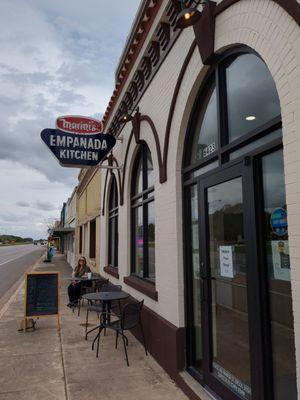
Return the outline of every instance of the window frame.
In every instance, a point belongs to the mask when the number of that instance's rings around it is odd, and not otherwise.
[[[148,204],[155,201],[154,190],[154,185],[148,188],[148,160],[147,156],[149,151],[153,167],[153,162],[150,150],[148,146],[144,141],[139,146],[138,152],[135,159],[133,167],[133,173],[131,183],[131,196],[130,200],[131,208],[131,275],[144,280],[154,285],[155,285],[155,278],[153,279],[149,278],[149,247],[148,208]],[[143,276],[142,276],[136,272],[136,245],[135,241],[136,235],[136,217],[135,210],[140,207],[142,208],[143,234]],[[138,165],[142,159],[142,191],[136,194],[136,185],[138,177]]]
[[[246,46],[236,46],[219,56],[214,65],[212,65],[199,89],[194,105],[191,111],[184,146],[182,165],[183,232],[185,239],[183,244],[184,254],[184,276],[186,292],[185,301],[185,321],[187,329],[186,335],[187,351],[187,371],[200,382],[204,383],[203,371],[201,372],[195,368],[193,357],[194,348],[192,326],[193,328],[193,318],[189,317],[193,314],[193,289],[192,284],[190,243],[191,239],[188,223],[190,216],[189,195],[188,190],[194,185],[198,185],[199,181],[215,174],[220,171],[224,172],[228,168],[243,161],[247,165],[254,163],[254,178],[259,179],[260,174],[257,163],[262,156],[273,152],[282,148],[282,138],[272,139],[263,144],[259,144],[254,148],[242,155],[234,159],[230,159],[231,153],[270,134],[274,131],[282,127],[282,118],[281,114],[233,141],[229,143],[228,136],[227,105],[226,80],[226,68],[232,59],[244,54],[253,54],[262,59],[254,50]],[[201,102],[215,76],[217,92],[218,144],[218,149],[211,155],[192,164],[191,162],[189,147],[194,138],[197,111],[201,106]],[[264,367],[268,366],[265,383],[269,383],[268,391],[273,391],[271,372],[273,367],[270,358],[272,343],[265,341],[266,355],[264,359]],[[266,297],[264,292],[268,286],[265,276],[265,271],[262,270],[260,280],[260,293],[262,297],[263,314],[270,318],[269,301]],[[256,188],[253,195],[258,200],[257,220],[258,230],[256,238],[261,243],[263,239],[262,231],[265,228],[259,218],[262,214],[260,209],[261,205],[261,188]],[[212,163],[217,160],[218,165],[197,176],[192,176],[192,173]],[[269,321],[262,320],[264,332],[262,340],[271,337],[269,333]],[[258,265],[264,265],[264,249],[258,252]],[[200,208],[198,210],[200,216]]]
[[[260,55],[252,49],[247,46],[240,46],[226,51],[218,58],[217,63],[210,68],[200,88],[191,113],[191,117],[188,124],[187,132],[191,133],[195,132],[195,128],[197,123],[197,113],[201,108],[202,102],[209,91],[212,84],[215,84],[217,95],[217,111],[218,139],[217,141],[218,147],[216,151],[210,155],[196,162],[191,163],[191,153],[190,149],[194,138],[193,134],[186,135],[184,147],[183,168],[184,180],[187,180],[186,176],[190,173],[216,161],[218,162],[218,167],[222,167],[225,164],[230,166],[232,162],[229,157],[231,153],[267,135],[271,132],[282,127],[282,118],[280,114],[269,121],[236,139],[229,143],[228,124],[227,91],[226,84],[226,67],[231,64],[232,60],[244,54],[253,54],[264,62]]]
[[[114,174],[112,174],[112,178],[110,188],[108,200],[108,250],[107,257],[108,262],[108,266],[118,269],[118,239],[119,235],[118,232],[119,212],[118,203],[119,199],[118,192],[117,182],[116,178]],[[110,243],[112,232],[111,233],[112,228],[112,224],[114,224],[115,231],[114,232],[114,239],[112,243]]]

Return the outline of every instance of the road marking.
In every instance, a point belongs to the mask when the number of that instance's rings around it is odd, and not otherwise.
[[[26,253],[22,254],[22,255],[12,259],[6,261],[2,263],[0,263],[0,267],[1,266],[5,264],[20,258],[28,254],[29,253]]]

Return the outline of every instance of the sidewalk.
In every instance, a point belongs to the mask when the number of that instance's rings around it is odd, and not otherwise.
[[[91,351],[92,334],[87,342],[84,338],[84,331],[85,307],[79,317],[64,305],[68,302],[66,294],[71,270],[62,255],[56,255],[52,264],[44,264],[41,259],[35,266],[34,270],[49,271],[62,271],[62,281],[61,334],[57,331],[56,319],[52,317],[38,319],[37,330],[33,332],[19,333],[18,328],[23,315],[24,286],[20,287],[0,312],[0,400],[93,400],[98,399],[125,400],[129,399],[140,400],[182,400],[187,398],[151,356],[146,357],[142,346],[132,335],[128,334],[129,344],[128,351],[130,367],[126,365],[122,345],[115,351],[114,344],[115,336],[113,332],[107,330],[107,335],[102,337],[99,359],[95,358],[95,352]],[[90,323],[96,323],[96,315],[91,314]]]

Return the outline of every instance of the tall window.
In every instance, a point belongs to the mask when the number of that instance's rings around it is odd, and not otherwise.
[[[96,255],[96,220],[92,220],[91,222],[90,220],[90,244],[89,253],[89,257],[93,259]]]
[[[187,362],[195,376],[202,382],[211,386],[221,398],[225,398],[291,400],[297,399],[295,350],[287,214],[282,144],[281,113],[279,99],[274,81],[266,65],[261,58],[247,48],[227,50],[219,59],[215,67],[207,77],[194,108],[186,141],[183,175],[185,190],[185,249],[187,293],[188,356]]]
[[[154,175],[152,159],[149,149],[146,144],[142,144],[139,150],[134,167],[134,174],[132,182],[132,195],[131,199],[132,215],[132,273],[142,278],[155,282],[155,225],[154,202]]]
[[[109,220],[108,225],[108,265],[118,268],[118,195],[117,184],[115,176],[113,175],[110,191],[109,200],[109,211],[108,216]]]

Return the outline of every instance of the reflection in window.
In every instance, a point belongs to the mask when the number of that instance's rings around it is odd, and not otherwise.
[[[116,179],[114,175],[113,176],[110,191],[109,201],[108,232],[108,263],[110,266],[117,267],[118,265],[118,195]]]
[[[274,384],[274,400],[297,400],[294,329],[290,276],[290,265],[288,233],[283,157],[282,149],[277,151],[262,158],[262,164],[263,185],[264,197],[264,214],[265,218],[264,225],[266,227],[265,238],[266,260],[269,278],[269,295],[271,328]]]
[[[247,281],[245,272],[246,264],[243,213],[242,180],[240,177],[208,188],[207,195],[209,222],[209,259],[212,279],[212,306],[213,352],[214,356],[212,361],[213,373],[226,385],[231,382],[239,382],[239,386],[229,386],[231,390],[235,391],[241,398],[247,400],[251,398],[251,386],[248,314]]]
[[[142,144],[136,159],[134,168],[135,172],[132,183],[132,226],[133,230],[132,235],[132,273],[142,278],[147,279],[153,282],[155,281],[155,223],[154,200],[154,176],[153,165],[151,155],[147,145]]]
[[[227,95],[228,117],[229,143],[230,142],[263,125],[274,118],[280,116],[280,104],[274,81],[265,63],[257,56],[253,54],[245,54],[239,56],[232,61],[226,70]]]
[[[193,364],[197,369],[202,370],[202,334],[201,311],[201,304],[199,300],[201,299],[200,269],[199,248],[199,230],[198,207],[198,199],[197,186],[194,185],[189,188],[190,210],[190,224],[191,246],[191,256],[192,278],[192,292],[193,300],[192,304],[193,314],[193,346],[194,350],[193,355]]]
[[[218,136],[217,111],[217,103],[216,88],[214,83],[209,89],[201,105],[202,106],[195,126],[195,133],[192,145],[191,152],[191,163],[204,159],[212,154],[217,150]]]

